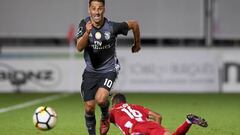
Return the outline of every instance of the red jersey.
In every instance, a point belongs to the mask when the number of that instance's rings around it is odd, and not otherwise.
[[[145,122],[148,121],[148,117],[149,109],[143,107],[143,106],[131,104],[123,103],[119,104],[118,104],[111,109],[110,112],[110,121],[116,125],[116,126],[120,128],[124,135],[130,135],[129,132],[129,131],[132,127],[134,125],[141,122]]]

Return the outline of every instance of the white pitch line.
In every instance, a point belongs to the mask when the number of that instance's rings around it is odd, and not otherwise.
[[[0,109],[0,114],[3,113],[9,112],[15,110],[24,108],[34,105],[46,102],[55,100],[66,97],[70,96],[70,94],[57,94],[59,95],[55,95],[42,98],[34,100],[33,100],[26,102],[22,103],[7,107],[1,108]]]

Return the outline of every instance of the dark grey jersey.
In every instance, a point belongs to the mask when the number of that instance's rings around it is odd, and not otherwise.
[[[99,28],[92,27],[94,28],[90,31],[87,47],[84,50],[84,57],[86,65],[86,70],[90,72],[106,73],[107,72],[114,71],[118,71],[120,68],[117,57],[116,56],[116,49],[115,51],[116,43],[116,39],[119,34],[127,35],[129,28],[127,23],[125,22],[118,23],[116,22],[108,21],[105,17],[104,20],[104,24]],[[85,33],[86,29],[86,23],[91,20],[89,19],[91,18],[87,17],[80,22],[77,35],[77,38],[79,38]]]

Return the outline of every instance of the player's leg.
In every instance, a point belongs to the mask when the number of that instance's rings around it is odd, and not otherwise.
[[[109,115],[109,100],[108,102],[109,91],[104,88],[99,88],[96,95],[96,99],[97,103],[99,106],[101,110],[102,114],[101,113],[100,128],[100,135],[106,135],[108,131],[110,126]]]
[[[174,135],[185,135],[187,133],[190,128],[192,124],[187,122],[188,121],[183,121],[185,122],[181,124],[176,130],[173,134]]]
[[[90,100],[92,101],[88,101],[84,103],[85,113],[85,118],[86,126],[88,130],[89,135],[96,135],[96,125],[95,110],[95,100]]]
[[[202,127],[207,127],[208,125],[206,120],[201,118],[202,117],[197,116],[193,114],[188,114],[186,119],[185,122],[178,127],[175,133],[172,134],[175,135],[185,135],[188,131],[190,128],[192,124],[194,124],[198,125]]]
[[[109,110],[109,103],[108,98],[110,93],[108,92],[110,91],[104,88],[98,88],[97,92],[95,97],[96,101],[100,108],[102,113],[101,118],[104,119],[108,119],[109,115],[108,108]]]
[[[83,77],[82,81],[81,90],[81,94],[84,101],[85,116],[85,120],[86,126],[88,130],[89,135],[96,135],[96,126],[95,109],[95,104],[96,104],[95,100],[95,96],[97,88],[97,83],[98,81],[94,74],[90,73],[85,71],[82,77]]]
[[[100,133],[101,135],[105,135],[109,129],[110,124],[109,119],[109,103],[108,99],[110,92],[110,91],[117,76],[117,73],[115,72],[110,72],[102,74],[101,80],[99,81],[98,86],[99,87],[96,93],[95,99],[100,108],[102,113],[101,118]]]

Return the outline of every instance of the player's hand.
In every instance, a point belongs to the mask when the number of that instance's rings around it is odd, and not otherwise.
[[[134,44],[132,47],[132,53],[136,53],[140,51],[141,49],[141,48],[140,44]]]
[[[86,32],[90,33],[90,32],[93,27],[93,23],[92,25],[91,21],[88,21],[86,25]]]

